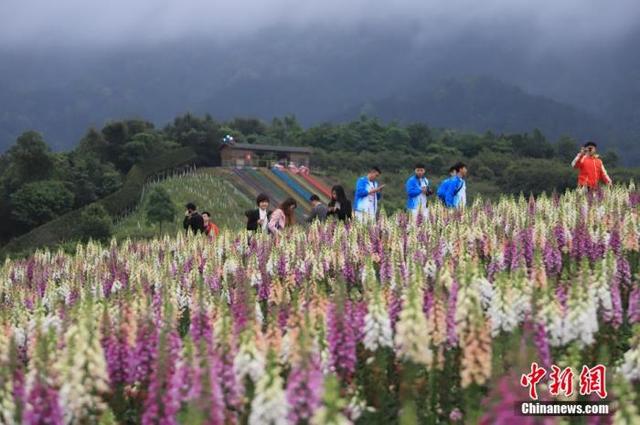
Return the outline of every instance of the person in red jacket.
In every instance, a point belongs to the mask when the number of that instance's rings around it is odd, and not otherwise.
[[[597,154],[597,145],[593,142],[589,140],[581,149],[570,165],[579,170],[578,183],[578,187],[585,187],[589,189],[596,189],[601,181],[609,186],[612,182],[605,169],[602,161]]]
[[[219,229],[217,225],[211,221],[211,216],[209,212],[205,211],[202,214],[202,216],[204,224],[204,230],[206,235],[211,237],[214,238],[218,236],[219,234]]]

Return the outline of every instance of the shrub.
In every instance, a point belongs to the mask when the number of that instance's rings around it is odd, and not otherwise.
[[[81,210],[78,227],[80,238],[85,241],[91,239],[99,241],[106,241],[112,236],[112,222],[111,218],[103,206],[99,204],[92,204]]]

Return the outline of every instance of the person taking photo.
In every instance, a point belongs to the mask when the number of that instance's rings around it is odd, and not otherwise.
[[[579,188],[585,188],[589,190],[594,190],[598,188],[600,183],[611,185],[612,181],[608,175],[601,159],[597,153],[597,145],[592,141],[587,141],[571,163],[572,167],[579,171],[578,180],[577,184]]]

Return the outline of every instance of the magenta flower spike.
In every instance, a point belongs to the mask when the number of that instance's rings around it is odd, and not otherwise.
[[[296,424],[308,422],[312,417],[321,404],[323,392],[323,376],[319,357],[315,354],[311,354],[292,368],[287,381],[286,392],[289,409],[288,419],[290,424]]]
[[[62,410],[57,390],[50,385],[46,383],[42,377],[37,377],[27,395],[25,402],[25,409],[23,415],[23,423],[26,425],[64,425]]]
[[[340,306],[335,303],[330,303],[327,314],[327,337],[329,348],[331,355],[331,365],[333,370],[345,381],[349,382],[355,373],[356,359],[356,334],[351,320],[352,312],[352,303],[346,299],[343,306]]]

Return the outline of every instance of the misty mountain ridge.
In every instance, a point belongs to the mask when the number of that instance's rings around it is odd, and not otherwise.
[[[430,126],[479,131],[518,132],[538,128],[552,141],[564,133],[579,139],[593,138],[610,147],[623,147],[640,159],[640,150],[633,138],[640,133],[640,81],[637,74],[640,56],[631,54],[640,39],[640,30],[615,46],[595,45],[587,50],[540,53],[528,49],[529,38],[514,36],[510,28],[503,28],[504,34],[465,31],[445,40],[421,40],[412,27],[375,28],[365,27],[339,32],[275,31],[224,44],[193,40],[154,46],[140,46],[127,48],[23,51],[15,49],[0,52],[6,61],[0,62],[0,152],[6,150],[24,130],[34,129],[43,133],[47,142],[57,150],[70,149],[91,126],[100,128],[106,121],[136,117],[150,120],[160,127],[182,113],[210,114],[219,121],[241,115],[267,119],[293,113],[304,126],[356,117],[362,112],[388,120],[427,122]]]
[[[366,115],[388,121],[397,121],[401,123],[422,122],[434,127],[481,132],[488,131],[503,133],[530,132],[537,128],[553,142],[563,135],[570,135],[578,140],[591,139],[607,142],[615,137],[611,125],[583,110],[543,96],[531,95],[520,88],[489,77],[450,78],[429,86],[414,82],[421,89],[368,100],[362,99],[357,103],[350,100],[354,93],[337,100],[328,86],[309,87],[304,80],[281,77],[262,78],[251,75],[240,78],[206,98],[193,100],[191,109],[184,110],[200,114],[208,113],[218,119],[228,119],[238,116],[251,116],[269,120],[274,117],[294,113],[306,126],[322,122],[345,122]],[[172,111],[163,112],[164,107],[152,108],[131,92],[79,85],[66,94],[75,101],[59,109],[50,109],[37,114],[38,120],[31,121],[28,116],[14,121],[13,133],[34,128],[44,133],[46,139],[57,149],[67,149],[73,146],[90,125],[101,127],[107,120],[134,117],[147,119],[161,126],[172,119]],[[11,129],[4,121],[2,128],[5,132],[2,149],[6,149],[12,144]],[[36,93],[29,96],[37,98],[59,97],[54,90]],[[36,103],[25,102],[24,108],[35,107]],[[11,100],[19,104],[20,98],[16,96]],[[168,97],[163,102],[171,102]]]
[[[401,123],[422,122],[437,127],[480,132],[489,131],[503,133],[530,132],[537,128],[552,142],[564,135],[569,135],[579,140],[611,140],[614,136],[612,126],[592,114],[570,105],[542,96],[529,94],[517,86],[511,85],[490,77],[482,76],[462,79],[447,79],[430,88],[414,92],[395,95],[361,104],[333,117],[331,121],[348,121],[363,115],[377,117],[386,121],[396,121]]]

